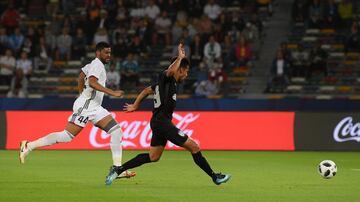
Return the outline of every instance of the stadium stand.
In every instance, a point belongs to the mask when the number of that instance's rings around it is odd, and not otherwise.
[[[279,47],[279,51],[284,56],[281,60],[274,59],[275,67],[271,68],[281,72],[273,71],[271,80],[265,92],[273,94],[284,94],[290,97],[298,97],[324,99],[341,98],[346,98],[355,99],[359,91],[359,83],[360,69],[359,60],[360,52],[358,40],[359,34],[359,1],[342,0],[338,1],[316,1],[318,0],[307,1],[295,0],[293,4],[292,17],[293,15],[293,26],[287,40]],[[284,80],[277,79],[279,74],[283,74]],[[284,61],[284,65],[278,61]]]
[[[258,59],[264,32],[264,24],[272,14],[271,1],[247,1],[204,0],[196,1],[138,0],[134,1],[126,0],[113,1],[91,0],[82,1],[78,0],[71,1],[63,0],[34,0],[26,1],[10,0],[0,5],[1,18],[0,39],[0,47],[1,55],[5,56],[5,49],[11,49],[17,63],[11,67],[13,72],[18,69],[20,52],[26,52],[31,62],[29,74],[18,78],[26,80],[25,85],[13,78],[9,83],[5,78],[7,73],[1,72],[0,97],[19,97],[72,97],[77,96],[76,81],[81,67],[94,57],[94,45],[99,41],[107,41],[113,46],[113,60],[116,70],[122,77],[119,86],[132,96],[145,86],[151,84],[159,72],[165,69],[174,55],[174,47],[180,40],[188,47],[188,51],[192,64],[192,72],[188,81],[181,86],[180,92],[184,97],[199,96],[207,96],[211,98],[235,97],[239,94],[244,93],[248,78],[254,65],[253,61]],[[127,76],[124,66],[128,53],[134,53],[134,59],[131,65],[136,64],[139,80],[135,85],[122,84]],[[196,94],[196,89],[200,83],[213,83],[216,90],[206,94]],[[216,53],[213,44],[218,44],[218,56],[214,57]]]

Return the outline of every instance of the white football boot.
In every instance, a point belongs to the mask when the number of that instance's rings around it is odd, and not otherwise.
[[[28,143],[28,141],[24,140],[25,141],[21,141],[20,144],[19,159],[21,164],[24,164],[25,163],[25,159],[26,157],[30,152],[30,151],[27,145]]]

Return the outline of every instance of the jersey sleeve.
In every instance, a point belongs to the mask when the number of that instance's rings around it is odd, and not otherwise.
[[[90,78],[92,76],[96,77],[98,79],[100,78],[101,70],[102,69],[93,64],[91,64],[88,69],[88,72],[87,77]]]
[[[152,84],[151,87],[152,90],[155,91],[156,87],[158,84],[159,83],[154,83],[156,84]]]
[[[88,73],[88,66],[87,65],[82,68],[81,69],[81,70],[87,77]]]

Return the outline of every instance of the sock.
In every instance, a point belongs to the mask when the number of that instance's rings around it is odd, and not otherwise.
[[[51,145],[62,142],[60,143],[70,142],[74,137],[72,134],[65,130],[64,131],[51,133],[46,136],[43,137],[32,142],[29,142],[27,145],[30,151],[39,147],[47,146]]]
[[[135,157],[127,162],[116,171],[119,174],[123,173],[122,172],[127,170],[133,168],[140,166],[146,163],[150,163],[151,162],[150,157],[148,153],[141,153],[143,154],[139,154]]]
[[[205,172],[212,178],[213,178],[215,173],[213,171],[207,161],[202,155],[200,151],[194,154],[192,154],[194,162]]]
[[[112,129],[109,130],[109,134],[111,135],[110,144],[111,151],[112,153],[113,165],[116,166],[121,166],[122,158],[122,147],[121,143],[122,139],[122,131],[119,125],[117,125],[112,128]]]

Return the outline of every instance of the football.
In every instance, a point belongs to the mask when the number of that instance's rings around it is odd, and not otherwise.
[[[335,176],[337,172],[337,167],[336,165],[333,161],[329,160],[323,160],[318,166],[318,171],[320,175],[326,179],[329,179]]]

